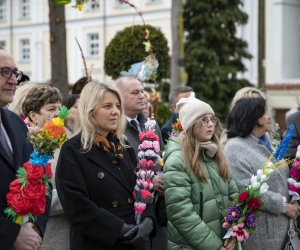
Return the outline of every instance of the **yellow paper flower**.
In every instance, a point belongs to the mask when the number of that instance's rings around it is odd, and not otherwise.
[[[145,47],[145,51],[148,52],[151,50],[151,44],[148,40],[148,42],[143,42],[143,43]]]
[[[82,11],[84,9],[84,5],[82,4],[77,4],[76,7],[79,11]]]
[[[64,126],[64,119],[63,119],[59,117],[56,117],[52,119],[52,122],[57,126],[62,126],[60,127]]]

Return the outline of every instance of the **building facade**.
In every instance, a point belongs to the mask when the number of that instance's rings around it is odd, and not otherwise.
[[[285,112],[291,109],[297,109],[300,105],[300,0],[265,0],[265,6],[265,84],[269,103],[274,118],[283,128],[285,121]],[[92,67],[93,78],[102,81],[111,80],[105,74],[103,65],[105,48],[117,32],[128,26],[135,24],[142,24],[141,20],[134,10],[127,5],[121,4],[119,0],[90,0],[83,11],[79,11],[70,4],[65,6],[67,38],[68,72],[70,85],[85,74],[80,52],[75,41],[76,36],[83,49],[88,67]],[[35,82],[44,82],[49,80],[51,75],[50,58],[49,11],[48,0],[0,0],[0,46],[6,48],[16,59],[18,67],[30,76],[31,80]],[[248,24],[238,29],[238,35],[248,42],[248,49],[254,58],[245,62],[248,71],[242,75],[256,86],[258,81],[258,24],[259,0],[243,0],[243,9],[249,16]],[[172,0],[130,0],[138,9],[142,11],[145,22],[160,29],[167,38],[170,50],[172,54],[172,43],[171,14]]]
[[[88,67],[92,67],[92,72],[93,78],[102,81],[109,79],[105,74],[103,65],[105,48],[118,31],[120,31],[127,26],[142,24],[141,19],[133,9],[117,0],[90,0],[86,5],[83,11],[79,11],[70,4],[65,6],[66,25],[67,37],[67,51],[69,82],[73,83],[85,74],[80,52],[75,40],[75,36],[83,49]],[[6,48],[16,59],[18,67],[31,77],[29,78],[35,82],[44,82],[49,80],[51,76],[50,57],[49,13],[48,0],[0,0],[0,46]],[[132,3],[134,3],[138,10],[142,10],[144,19],[146,23],[158,28],[162,31],[171,45],[171,0],[133,0]]]

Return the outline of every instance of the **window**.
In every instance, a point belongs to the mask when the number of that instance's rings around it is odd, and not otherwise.
[[[6,41],[2,40],[0,40],[0,48],[1,48],[5,49],[6,47]]]
[[[30,61],[30,43],[29,39],[21,39],[20,42],[20,60],[23,61],[27,62]]]
[[[99,1],[101,0],[89,0],[87,3],[87,11],[94,12],[98,11],[100,8],[100,3]]]
[[[0,22],[2,22],[6,21],[6,0],[0,0]]]
[[[20,19],[29,19],[30,17],[30,0],[20,0]]]
[[[127,7],[127,4],[126,4],[119,0],[115,0],[115,7],[118,8],[122,8]]]
[[[147,0],[147,4],[156,4],[161,3],[161,0]]]
[[[99,34],[97,33],[90,33],[92,34],[88,34],[88,56],[91,57],[97,57],[99,54]]]

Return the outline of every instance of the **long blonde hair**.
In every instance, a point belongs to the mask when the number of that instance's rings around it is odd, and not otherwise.
[[[198,121],[196,120],[187,131],[181,133],[179,141],[182,147],[182,151],[184,155],[184,159],[188,170],[194,172],[199,179],[204,182],[207,182],[207,177],[204,170],[204,164],[201,153],[201,149],[200,142],[196,138],[195,133],[195,129]],[[215,127],[215,130],[211,140],[213,142],[217,145],[217,151],[215,156],[215,160],[217,165],[219,169],[219,174],[226,182],[229,178],[229,167],[220,146],[219,141],[218,135],[222,128],[220,121],[218,121]]]
[[[108,84],[102,83],[96,81],[92,81],[86,84],[81,93],[79,101],[78,108],[80,124],[80,128],[82,132],[81,139],[82,146],[84,151],[89,151],[92,147],[94,138],[97,133],[98,129],[95,121],[92,114],[99,102],[102,102],[104,95],[108,92],[114,93],[117,97],[119,101],[120,105],[120,116],[115,134],[120,141],[123,146],[125,145],[125,139],[124,135],[125,123],[123,105],[120,94],[116,87],[112,84]]]

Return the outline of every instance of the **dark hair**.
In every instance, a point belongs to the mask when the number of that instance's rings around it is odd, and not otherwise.
[[[72,88],[72,94],[80,94],[85,85],[91,81],[92,80],[91,77],[90,77],[85,76],[77,80],[74,84]]]
[[[44,105],[49,104],[60,102],[62,101],[62,97],[61,93],[58,88],[46,85],[40,85],[42,86],[33,87],[28,93],[22,105],[22,110],[25,116],[29,116],[30,111],[37,113],[39,113],[41,109]]]
[[[171,91],[171,92],[169,96],[169,104],[171,105],[178,101],[177,98],[178,98],[179,94],[188,92],[192,92],[193,90],[193,88],[189,86],[180,86],[175,88]]]
[[[68,96],[62,101],[62,105],[67,107],[69,110],[72,106],[73,107],[77,100],[80,96],[79,94],[72,94]]]
[[[261,97],[257,98],[243,98],[236,102],[235,106],[233,107],[228,116],[228,133],[227,131],[228,138],[231,138],[239,136],[242,137],[247,137],[252,131],[256,125],[260,126],[257,121],[266,113],[266,100]]]

